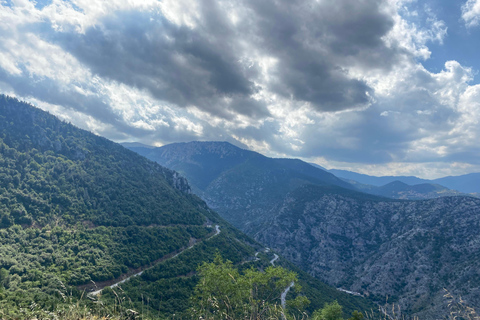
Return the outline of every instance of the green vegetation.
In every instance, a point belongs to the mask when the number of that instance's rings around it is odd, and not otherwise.
[[[72,286],[115,279],[132,269],[147,265],[171,252],[176,251],[187,246],[191,235],[190,230],[199,235],[208,233],[203,227],[192,227],[146,228],[131,226],[126,228],[100,227],[94,229],[74,228],[65,229],[61,227],[37,229],[30,228],[24,229],[16,225],[7,229],[0,229],[0,299],[0,309],[14,309],[14,306],[21,307],[27,307],[33,301],[41,307],[52,308],[58,297],[57,290],[61,289],[63,285]]]
[[[79,129],[27,104],[5,96],[0,96],[0,309],[3,313],[2,317],[13,316],[37,310],[54,311],[64,303],[65,296],[78,300],[86,290],[152,265],[164,257],[186,248],[193,239],[206,239],[214,230],[204,226],[207,220],[218,221],[218,217],[197,197],[190,195],[187,183],[172,171],[164,168],[112,142]]]
[[[79,221],[96,225],[112,226],[145,225],[165,225],[176,224],[201,225],[205,220],[201,213],[207,214],[206,206],[197,198],[183,193],[177,185],[183,183],[187,189],[186,180],[176,179],[174,172],[164,168],[110,141],[74,127],[44,112],[5,96],[0,97],[0,227],[8,227],[14,224],[29,225],[33,224],[42,226],[52,223],[60,223],[73,224]]]
[[[135,277],[115,288],[102,291],[101,300],[108,305],[120,301],[122,306],[126,309],[143,310],[143,313],[154,318],[173,318],[173,315],[182,318],[189,318],[188,308],[191,306],[190,299],[199,280],[196,270],[205,261],[212,262],[217,251],[225,257],[237,264],[254,254],[253,249],[248,245],[235,239],[232,232],[225,228],[220,235],[208,239],[183,252],[174,258],[163,261],[157,264],[152,268],[147,270],[140,276]]]
[[[248,319],[252,320],[273,319],[305,319],[309,318],[305,311],[310,302],[306,296],[299,294],[302,290],[296,273],[283,268],[270,266],[262,271],[252,268],[247,269],[241,272],[228,260],[224,261],[218,253],[212,263],[203,263],[199,268],[200,279],[195,288],[195,295],[192,300],[194,304],[190,310],[192,319]],[[335,300],[314,311],[310,318],[314,320],[343,320],[343,314],[342,306]],[[297,294],[293,300],[287,300],[284,308],[281,304],[281,295],[292,282],[297,284],[293,287]],[[355,310],[349,320],[362,320],[364,317],[362,313]]]
[[[280,267],[269,267],[263,272],[251,268],[241,274],[233,265],[231,261],[223,261],[220,255],[217,255],[213,263],[204,263],[199,268],[200,281],[195,288],[194,305],[191,310],[192,318],[219,319],[277,319],[281,318],[283,311],[280,305],[280,297],[283,291],[293,282],[297,281],[296,274]],[[297,285],[296,290],[301,289]]]
[[[335,301],[333,303],[327,304],[321,309],[315,311],[312,315],[312,319],[315,320],[343,320],[342,315],[342,307],[337,303],[339,302]],[[359,320],[363,318],[363,314],[356,312],[358,311],[354,311],[354,319],[358,318]]]
[[[191,194],[187,182],[174,172],[144,158],[110,141],[79,129],[29,105],[12,98],[0,95],[0,319],[98,319],[105,317],[109,319],[138,318],[144,319],[191,318],[192,294],[199,283],[198,266],[213,261],[217,252],[234,264],[242,275],[248,274],[261,280],[265,276],[257,270],[265,270],[268,276],[270,254],[259,254],[260,260],[254,260],[255,252],[260,250],[260,245],[231,227],[207,207],[203,201]],[[298,287],[303,286],[304,292],[290,291],[287,298],[291,300],[290,308],[301,309],[303,296],[313,301],[307,308],[336,299],[343,305],[368,305],[364,299],[350,297],[323,284],[303,273],[298,273]],[[112,289],[108,286],[140,271],[144,273]],[[89,291],[105,288],[98,297],[90,296]],[[221,225],[221,234],[214,236],[213,224]]]

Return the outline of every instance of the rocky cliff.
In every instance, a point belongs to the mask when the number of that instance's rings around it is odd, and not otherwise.
[[[443,302],[444,288],[463,298],[472,306],[480,306],[480,271],[477,267],[480,261],[480,235],[478,231],[480,224],[480,199],[465,197],[450,197],[421,201],[395,201],[367,198],[360,194],[351,193],[337,194],[315,186],[304,186],[287,195],[283,201],[271,209],[270,215],[272,219],[261,226],[247,231],[255,234],[256,239],[280,252],[286,257],[316,277],[338,287],[376,297],[378,302],[384,302],[387,295],[391,301],[400,304],[408,314],[416,314],[426,318],[441,318],[447,305]]]

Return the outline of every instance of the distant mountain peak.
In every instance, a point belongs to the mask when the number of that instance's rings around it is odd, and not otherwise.
[[[392,186],[399,187],[406,187],[410,186],[410,185],[398,180],[396,180],[394,181],[386,184],[382,187],[394,187]]]
[[[327,169],[315,163],[308,163],[311,165],[322,170],[327,171],[328,171]]]

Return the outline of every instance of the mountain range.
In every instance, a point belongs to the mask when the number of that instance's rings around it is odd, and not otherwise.
[[[362,184],[370,185],[379,187],[393,182],[398,181],[408,185],[429,184],[437,184],[453,190],[468,194],[471,193],[480,193],[480,173],[473,173],[457,176],[449,176],[431,180],[423,179],[413,176],[373,176],[344,170],[332,169],[328,171],[334,174],[334,175],[347,181],[351,181],[352,180]]]
[[[400,181],[396,180],[381,186],[364,185],[352,180],[346,180],[358,189],[357,190],[368,193],[389,198],[396,199],[418,200],[425,199],[431,199],[446,196],[466,195],[458,191],[449,189],[439,184],[425,183],[410,185]]]
[[[439,184],[435,181],[425,180],[415,177],[390,176],[382,177],[369,176],[347,171],[333,169],[329,170],[310,162],[311,167],[301,160],[295,159],[271,159],[252,151],[242,149],[226,142],[192,142],[188,144],[183,143],[173,144],[159,148],[137,143],[126,143],[122,145],[156,162],[180,172],[184,172],[191,182],[197,194],[203,193],[206,186],[217,178],[221,173],[231,169],[245,160],[244,166],[252,164],[252,168],[256,166],[253,162],[262,159],[271,168],[282,167],[286,170],[295,170],[303,175],[303,179],[307,176],[316,179],[315,184],[334,185],[367,193],[390,198],[415,200],[436,198],[443,196],[451,196],[465,194],[455,189],[451,189]],[[216,153],[212,149],[221,148],[230,154],[220,156],[233,159],[218,162],[214,157],[210,160],[202,157],[209,157],[210,152]],[[452,185],[457,185],[462,183],[464,176],[452,177]],[[476,190],[478,184],[472,180],[470,190]],[[183,154],[181,158],[177,158],[183,148],[190,154]],[[335,176],[326,175],[327,171]],[[198,161],[194,159],[198,157]]]
[[[194,289],[199,279],[196,273],[197,267],[203,262],[210,262],[218,252],[240,268],[265,269],[277,255],[249,237],[234,228],[191,192],[191,187],[184,177],[113,142],[80,129],[30,105],[0,94],[0,314],[2,319],[39,318],[52,318],[54,311],[67,312],[72,305],[83,305],[88,312],[98,309],[106,315],[119,310],[133,316],[132,310],[143,310],[142,314],[157,318],[186,317]],[[296,271],[303,291],[288,293],[287,299],[298,294],[305,295],[311,302],[308,312],[322,307],[324,303],[336,300],[344,306],[346,312],[369,309],[375,306],[367,299],[347,294],[326,285],[280,257],[274,264]]]
[[[352,185],[336,177],[332,174],[316,168],[302,161],[295,159],[272,159],[255,152],[238,148],[227,142],[192,142],[187,144],[181,143],[168,145],[160,148],[130,147],[130,149],[160,164],[180,173],[188,179],[193,191],[208,203],[211,208],[218,210],[220,214],[235,226],[244,229],[246,223],[254,225],[260,224],[269,217],[262,212],[269,210],[272,204],[281,201],[285,194],[306,183],[328,186],[336,186],[348,189],[355,189]]]
[[[480,237],[476,231],[480,223],[480,200],[467,196],[451,196],[439,197],[437,192],[449,189],[430,183],[411,187],[395,180],[382,187],[382,197],[361,192],[357,184],[350,184],[321,169],[301,161],[292,159],[271,159],[224,142],[194,142],[168,145],[157,148],[136,147],[131,149],[167,167],[176,170],[190,181],[193,190],[223,217],[261,243],[281,252],[285,257],[316,277],[332,285],[376,299],[380,304],[388,294],[390,300],[400,305],[406,314],[424,317],[428,319],[440,318],[445,314],[444,287],[461,296],[473,306],[479,306],[480,275],[474,266],[479,262]],[[414,201],[387,198],[388,192],[398,195],[398,189],[421,193],[437,193],[434,199]],[[419,182],[412,178],[408,182]]]
[[[59,308],[68,308],[67,301],[84,304],[86,308],[121,308],[125,311],[141,309],[156,317],[186,316],[193,290],[198,280],[196,269],[201,262],[212,261],[217,252],[241,268],[253,267],[262,270],[274,262],[298,273],[302,291],[288,293],[287,298],[303,294],[312,302],[306,311],[311,312],[334,300],[343,305],[346,312],[375,308],[371,301],[383,303],[386,295],[404,309],[404,315],[435,319],[447,314],[443,288],[462,298],[472,306],[480,306],[480,274],[475,266],[479,263],[480,237],[476,231],[480,224],[480,199],[463,195],[437,197],[441,193],[454,191],[430,183],[411,186],[397,181],[378,187],[352,183],[297,159],[275,159],[222,142],[199,142],[175,144],[157,148],[134,144],[126,145],[142,156],[106,139],[77,128],[39,109],[10,97],[0,96],[0,310],[5,318],[17,318],[26,312],[39,317]],[[402,192],[420,195],[432,194],[433,199],[413,201],[396,199]],[[360,192],[366,187],[382,196]],[[251,238],[232,227],[230,223],[247,233]],[[285,257],[276,259],[276,251]]]

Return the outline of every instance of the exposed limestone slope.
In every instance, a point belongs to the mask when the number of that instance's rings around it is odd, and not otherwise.
[[[441,302],[445,288],[462,297],[473,306],[480,306],[480,270],[476,267],[480,262],[480,235],[478,231],[480,224],[480,199],[465,197],[450,197],[421,201],[394,201],[364,198],[360,195],[331,193],[314,186],[305,186],[291,193],[272,210],[274,218],[255,230],[255,239],[282,253],[286,257],[316,277],[332,285],[368,295],[376,295],[379,302],[385,301],[385,296],[389,296],[391,301],[397,301],[410,312],[430,317],[440,316],[445,305]]]

